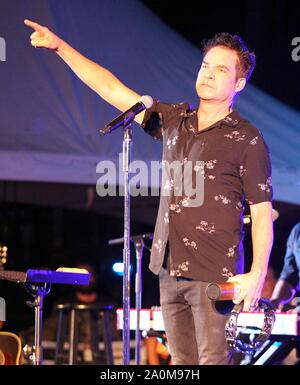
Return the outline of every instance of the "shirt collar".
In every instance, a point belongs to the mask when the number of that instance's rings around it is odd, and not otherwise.
[[[236,128],[238,125],[241,119],[241,118],[240,114],[236,111],[235,110],[233,111],[223,119],[220,122],[220,126],[223,124],[233,128]]]
[[[194,126],[192,130],[196,135],[206,131],[208,131],[212,129],[217,128],[221,129],[224,125],[233,129],[234,129],[238,128],[238,124],[242,119],[239,113],[235,110],[228,114],[225,118],[214,123],[214,124],[207,128],[200,131],[197,131],[197,110],[191,110],[193,111],[189,111],[185,112],[184,116],[187,117],[192,117],[194,121]]]

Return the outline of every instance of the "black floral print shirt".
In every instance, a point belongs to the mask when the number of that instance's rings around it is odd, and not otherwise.
[[[203,183],[203,203],[195,207],[191,203],[191,195],[186,196],[183,189],[181,195],[175,193],[174,175],[169,172],[162,181],[160,203],[153,241],[149,268],[154,274],[158,274],[163,264],[168,240],[170,252],[169,271],[172,276],[191,278],[207,282],[221,282],[236,274],[243,272],[244,265],[243,238],[243,214],[245,200],[249,205],[272,200],[271,168],[268,149],[260,131],[235,111],[206,129],[198,131],[197,111],[190,108],[189,103],[171,104],[162,103],[156,100],[151,108],[146,111],[142,126],[147,133],[163,141],[163,163],[179,162],[183,167],[188,161],[192,166],[191,180],[193,184],[200,172]],[[166,189],[170,194],[162,194]]]

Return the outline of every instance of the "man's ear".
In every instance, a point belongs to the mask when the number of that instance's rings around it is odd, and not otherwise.
[[[243,90],[246,84],[246,78],[240,78],[236,81],[235,88],[235,92],[239,92]]]

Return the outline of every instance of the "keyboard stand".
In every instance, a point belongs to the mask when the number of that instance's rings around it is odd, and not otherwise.
[[[42,336],[42,331],[43,309],[44,297],[50,292],[52,283],[80,285],[88,285],[90,280],[90,274],[84,269],[61,268],[55,271],[49,270],[36,270],[30,269],[26,272],[12,271],[0,271],[0,279],[2,279],[24,284],[25,288],[35,299],[33,302],[27,301],[27,305],[35,309],[35,344],[33,349],[32,360],[34,365],[43,365]]]
[[[33,302],[27,301],[26,303],[29,307],[34,308],[35,314],[35,343],[33,349],[32,360],[34,365],[42,365],[43,361],[42,340],[42,330],[43,308],[44,298],[50,291],[51,287],[51,283],[38,284],[30,283],[26,282],[24,285],[27,291],[35,298]]]

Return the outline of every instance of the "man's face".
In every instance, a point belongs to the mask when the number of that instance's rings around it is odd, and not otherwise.
[[[196,85],[196,89],[199,97],[203,100],[219,102],[224,102],[226,101],[231,102],[236,92],[240,90],[239,85],[242,79],[237,79],[236,64],[237,66],[238,56],[234,51],[221,46],[217,46],[210,49],[205,56],[198,74]]]

